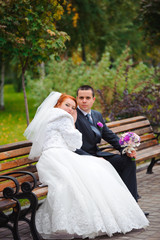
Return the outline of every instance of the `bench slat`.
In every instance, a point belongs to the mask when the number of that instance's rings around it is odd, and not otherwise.
[[[44,187],[39,187],[33,190],[33,191],[36,195],[38,198],[46,195],[48,191],[48,187],[46,186]]]
[[[12,208],[16,206],[16,201],[10,199],[6,199],[2,198],[1,200],[0,198],[0,211],[6,210],[10,208]]]
[[[148,120],[144,120],[146,121],[142,121],[137,123],[138,122],[133,123],[120,126],[112,128],[110,129],[115,133],[119,133],[133,130],[134,129],[143,127],[151,125],[150,124]]]
[[[32,183],[33,182],[33,178],[29,175],[25,175],[18,177],[17,180],[21,186],[22,183],[27,181]],[[15,183],[14,185],[13,181],[7,180],[9,181],[5,181],[2,183],[1,181],[0,186],[0,190],[1,192],[4,188],[9,186],[10,187],[15,187]],[[36,172],[34,173],[37,179],[38,179],[38,173]]]
[[[150,126],[148,127],[142,128],[133,130],[133,132],[134,132],[139,135],[141,136],[142,135],[148,133],[152,133],[153,131],[152,127]]]
[[[141,142],[148,141],[146,140],[156,139],[156,138],[155,134],[151,133],[149,134],[145,134],[147,135],[140,136],[141,140]],[[159,143],[157,141],[156,140],[155,144]]]
[[[22,148],[9,151],[4,152],[0,152],[0,160],[4,160],[12,158],[21,156],[29,154],[31,147],[24,147],[26,148]]]
[[[157,145],[157,141],[155,138],[154,140],[145,142],[142,142],[138,148],[138,150],[145,149],[149,147]]]
[[[153,143],[153,145],[155,145],[159,143],[157,142],[159,141],[155,140],[156,136],[152,133],[151,134],[147,134],[139,137],[141,137],[141,145],[142,143],[143,142],[149,140],[150,140],[154,139]],[[102,139],[100,144],[97,144],[97,146],[101,147],[99,148],[104,147],[108,145],[109,147],[109,145],[106,141]],[[111,149],[107,150],[108,151]],[[112,147],[111,148],[112,150]]]
[[[30,160],[26,157],[24,158],[17,159],[9,162],[4,162],[0,164],[0,171],[3,171],[7,169],[7,170],[18,167],[28,164],[31,164],[37,161],[33,160]]]
[[[126,124],[140,121],[145,120],[146,120],[146,117],[144,116],[138,116],[136,117],[135,117],[124,119],[117,121],[115,121],[111,122],[105,124],[110,128]]]
[[[154,157],[159,157],[160,155],[160,146],[158,145],[154,146],[153,146],[149,148],[143,149],[139,151],[138,152],[136,160],[136,162],[139,162],[143,160],[144,161]]]
[[[2,176],[9,173],[13,173],[14,177],[18,177],[22,175],[23,174],[14,174],[14,171],[27,171],[33,173],[35,173],[37,171],[36,166],[37,165],[29,165],[31,166],[26,166],[22,168],[15,169],[13,172],[13,170],[11,171],[7,171],[1,174],[0,175],[1,176]],[[2,181],[3,183],[3,179],[0,179],[0,185],[1,183]]]
[[[0,148],[0,152],[8,151],[11,150],[19,148],[31,146],[32,144],[30,141],[26,140],[25,141],[17,142],[9,144],[1,145]]]

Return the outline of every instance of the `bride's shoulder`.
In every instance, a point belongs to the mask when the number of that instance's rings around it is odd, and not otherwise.
[[[51,116],[50,114],[51,119],[56,119],[54,120],[58,119],[63,118],[65,117],[66,118],[72,119],[72,116],[64,110],[59,108],[54,108],[52,109],[51,110]]]

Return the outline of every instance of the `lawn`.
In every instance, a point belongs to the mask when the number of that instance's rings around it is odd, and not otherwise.
[[[27,126],[26,119],[25,108],[24,101],[23,92],[18,93],[14,91],[14,89],[12,85],[6,85],[4,89],[4,95],[5,109],[4,111],[0,111],[0,145],[25,140],[25,138],[23,135],[24,131]],[[27,94],[29,108],[30,120],[32,119],[34,115],[36,110],[34,107],[34,103],[32,98]]]

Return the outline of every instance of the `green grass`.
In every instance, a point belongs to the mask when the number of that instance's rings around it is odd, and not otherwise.
[[[6,85],[4,88],[4,97],[5,109],[4,111],[0,111],[0,145],[21,141],[25,140],[25,137],[23,135],[25,129],[26,129],[27,125],[24,100],[23,92],[18,93],[14,91],[14,89],[12,85]],[[27,93],[28,104],[29,108],[30,120],[32,120],[36,110],[34,107],[34,103],[32,98]]]

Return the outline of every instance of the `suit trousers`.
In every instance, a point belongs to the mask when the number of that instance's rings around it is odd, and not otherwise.
[[[103,156],[103,158],[104,158],[111,163],[114,168],[116,169],[123,181],[124,182],[131,193],[132,195],[135,199],[137,202],[137,187],[136,170],[136,162],[132,160],[126,154],[122,155],[114,154],[116,155],[110,156]]]

